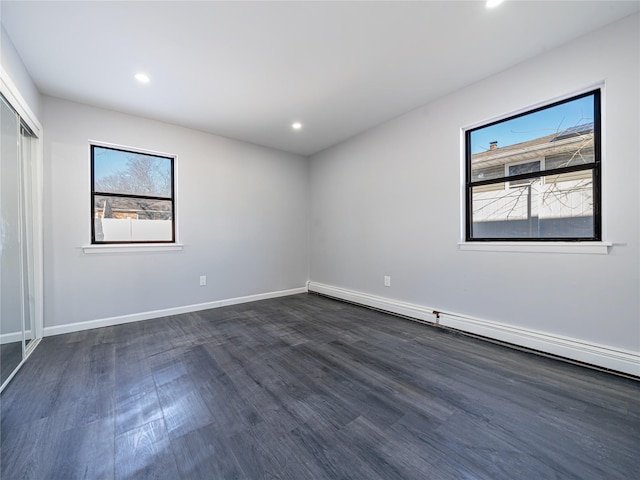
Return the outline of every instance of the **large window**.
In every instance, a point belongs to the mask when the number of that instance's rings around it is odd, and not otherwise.
[[[124,243],[175,242],[174,157],[159,155],[104,146],[91,145],[91,180],[92,244],[115,243]]]
[[[601,240],[600,193],[600,90],[593,91],[466,131],[466,241],[472,241],[591,240]]]

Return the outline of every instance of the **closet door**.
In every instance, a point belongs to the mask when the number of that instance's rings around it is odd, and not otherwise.
[[[22,360],[24,347],[23,322],[24,297],[23,292],[23,260],[21,239],[22,233],[21,208],[20,139],[20,120],[17,114],[8,104],[5,99],[1,98],[0,128],[1,132],[0,145],[0,381],[0,385],[4,384]]]

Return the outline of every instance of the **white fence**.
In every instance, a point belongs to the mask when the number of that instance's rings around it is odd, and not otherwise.
[[[96,223],[101,222],[104,241],[172,241],[172,220],[159,220],[137,219],[126,218],[122,219],[106,218],[96,219]],[[96,236],[98,236],[98,227],[96,230]]]

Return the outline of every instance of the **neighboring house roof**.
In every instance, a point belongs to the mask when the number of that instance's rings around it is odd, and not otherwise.
[[[553,139],[550,141],[552,142],[563,139],[573,137],[583,136],[594,132],[594,122],[589,123],[580,125],[569,128],[561,132]]]
[[[502,164],[536,159],[544,156],[567,153],[574,153],[592,145],[594,124],[588,123],[525,142],[497,148],[472,155],[471,160],[475,168],[493,166]]]

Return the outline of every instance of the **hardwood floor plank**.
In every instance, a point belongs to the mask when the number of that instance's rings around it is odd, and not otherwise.
[[[215,425],[205,425],[172,440],[171,447],[177,462],[180,478],[197,479],[220,479],[239,480],[247,478],[239,465],[224,436]]]
[[[213,419],[211,412],[199,392],[200,386],[194,384],[189,377],[185,375],[167,383],[157,386],[158,397],[165,421],[168,434],[171,440],[197,429],[210,424]]]
[[[148,357],[141,357],[131,354],[123,354],[120,349],[116,348],[115,373],[115,396],[117,401],[123,400],[155,388],[156,385],[153,372]]]
[[[115,408],[115,433],[119,434],[131,429],[142,426],[151,422],[164,419],[163,412],[160,404],[155,386],[151,386],[149,389],[137,392],[132,395],[122,397],[116,401]]]
[[[281,480],[289,478],[283,470],[274,457],[266,451],[261,441],[258,440],[255,435],[248,435],[247,432],[239,432],[228,437],[226,442],[233,453],[245,477],[251,480]]]
[[[354,454],[347,445],[336,442],[336,436],[339,429],[332,425],[323,427],[318,425],[303,424],[291,432],[292,440],[312,456],[324,473],[320,478],[358,480],[380,480],[385,479],[374,468],[367,459]]]
[[[3,435],[0,451],[0,478],[21,479],[34,479],[39,478],[36,474],[40,467],[43,456],[41,451],[36,451],[36,447],[40,444],[40,438],[47,435],[48,431],[49,419],[45,417],[28,422],[17,422],[0,429]]]
[[[291,431],[284,433],[265,422],[253,427],[251,430],[253,436],[261,445],[265,455],[272,459],[277,466],[279,475],[288,480],[294,480],[298,478],[320,479],[329,478],[326,473],[319,459],[313,456],[291,433]]]
[[[125,431],[115,437],[115,479],[156,479],[179,478],[178,470],[164,424],[163,419],[158,419]]]
[[[113,478],[115,466],[114,437],[113,420],[110,418],[97,421],[90,424],[67,430],[60,436],[59,441],[54,449],[55,454],[47,467],[49,473],[58,478],[77,479],[106,479]],[[36,451],[45,450],[46,446],[40,444],[36,447]],[[48,439],[46,445],[50,445],[51,439]]]

